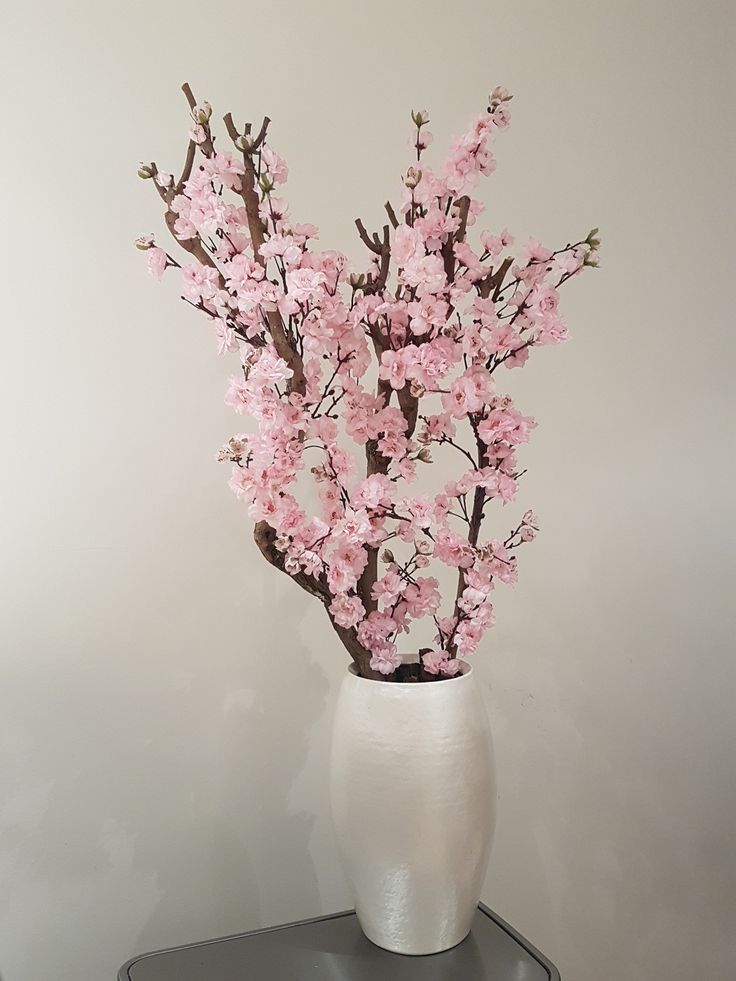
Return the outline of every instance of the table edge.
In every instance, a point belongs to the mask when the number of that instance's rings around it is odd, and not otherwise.
[[[355,910],[351,909],[329,914],[327,914],[277,925],[259,928],[249,931],[172,947],[168,947],[134,956],[123,964],[118,973],[118,981],[132,981],[130,969],[147,958],[182,949],[182,946],[189,948],[201,947],[234,939],[287,929],[294,927],[341,918],[355,914]],[[478,905],[479,911],[490,919],[516,942],[542,966],[549,976],[549,981],[561,981],[560,975],[556,967],[535,947],[529,941],[481,901]]]

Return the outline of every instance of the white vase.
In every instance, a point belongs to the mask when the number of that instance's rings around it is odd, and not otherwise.
[[[366,936],[380,947],[402,954],[430,954],[451,948],[463,940],[470,930],[487,866],[495,822],[495,780],[490,729],[483,701],[470,667],[463,664],[463,673],[451,679],[425,683],[380,682],[360,678],[351,666],[339,693],[333,735],[331,770],[331,802],[338,844],[359,921]]]

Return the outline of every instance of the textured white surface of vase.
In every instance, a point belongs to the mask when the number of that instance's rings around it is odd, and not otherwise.
[[[446,950],[461,942],[470,930],[488,862],[495,821],[495,779],[490,729],[483,701],[470,666],[464,665],[464,674],[451,679],[427,683],[391,683],[361,679],[350,668],[339,693],[333,735],[331,770],[331,802],[339,848],[363,933],[379,947],[403,954],[428,954]]]

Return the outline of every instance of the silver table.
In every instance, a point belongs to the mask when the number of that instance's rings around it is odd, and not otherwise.
[[[478,909],[471,933],[460,945],[444,953],[423,957],[412,957],[388,953],[372,944],[361,933],[355,914],[347,912],[147,954],[133,958],[120,969],[117,981],[377,981],[529,981],[561,981],[557,969],[527,941],[482,903]]]

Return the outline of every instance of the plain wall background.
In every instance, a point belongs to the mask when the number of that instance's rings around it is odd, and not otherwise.
[[[733,472],[727,431],[733,410],[733,154],[726,137],[732,124],[734,8],[729,2],[296,2],[31,2],[3,10],[2,306],[2,684],[0,690],[0,975],[3,981],[102,981],[133,953],[345,908],[349,901],[334,847],[325,794],[332,705],[346,660],[319,606],[261,561],[214,453],[239,424],[221,402],[231,362],[218,359],[201,318],[147,277],[132,238],[163,226],[154,190],[134,176],[139,158],[179,169],[188,121],[180,83],[238,119],[273,116],[272,141],[289,160],[292,212],[321,226],[321,244],[362,255],[351,223],[358,214],[374,226],[406,163],[410,108],[429,108],[438,152],[500,82],[514,91],[512,129],[497,142],[498,172],[483,185],[487,225],[561,244],[599,224],[604,240],[601,269],[567,285],[563,300],[573,339],[502,379],[540,425],[523,457],[530,471],[514,514],[534,505],[544,532],[522,557],[520,585],[497,596],[498,623],[476,662],[492,714],[499,774],[499,825],[484,898],[557,962],[566,981],[667,981],[728,976],[734,903],[733,546]]]

